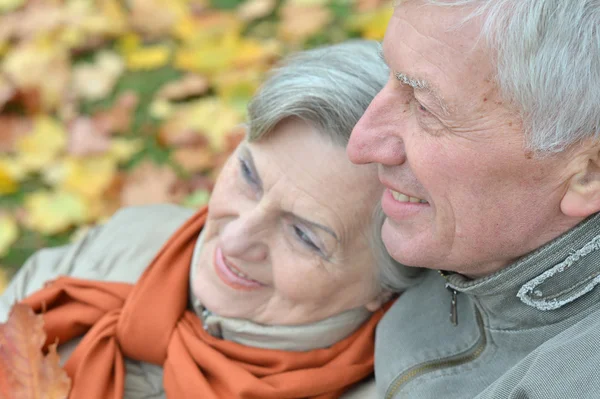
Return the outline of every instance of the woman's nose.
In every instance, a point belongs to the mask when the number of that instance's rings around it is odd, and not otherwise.
[[[265,240],[268,229],[268,221],[263,212],[259,210],[252,210],[241,215],[227,224],[222,231],[220,237],[220,243],[221,249],[224,255],[252,262],[257,262],[264,261],[268,255],[268,247],[264,240]]]
[[[403,113],[407,107],[406,103],[396,104],[400,99],[386,93],[385,87],[373,100],[353,130],[347,148],[347,154],[351,162],[358,164],[376,163],[390,166],[403,164],[406,160],[403,136],[403,132],[406,128],[406,120],[410,112]]]

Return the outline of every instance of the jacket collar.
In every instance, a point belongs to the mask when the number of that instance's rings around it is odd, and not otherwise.
[[[371,317],[372,313],[365,308],[352,309],[342,313],[314,323],[294,326],[277,326],[258,324],[248,320],[223,317],[216,314],[205,308],[194,294],[191,288],[195,273],[198,258],[203,242],[203,235],[201,231],[195,247],[190,270],[190,276],[189,295],[192,308],[201,319],[205,329],[213,336],[244,345],[253,347],[291,351],[305,351],[329,347],[350,335]]]
[[[561,236],[494,274],[480,279],[471,280],[459,274],[447,275],[448,286],[458,292],[469,295],[487,316],[486,324],[491,328],[504,329],[516,329],[533,328],[563,321],[575,315],[585,313],[600,302],[600,290],[597,286],[600,282],[600,214],[595,214]]]

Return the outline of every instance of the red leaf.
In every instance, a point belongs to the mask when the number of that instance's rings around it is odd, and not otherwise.
[[[43,328],[43,317],[35,314],[27,305],[16,304],[11,311],[8,321],[0,326],[0,398],[7,399],[30,399],[37,398],[58,399],[67,398],[70,387],[70,380],[66,373],[60,366],[59,357],[56,351],[56,345],[51,345],[48,349],[48,354],[44,355],[41,350],[46,338]]]

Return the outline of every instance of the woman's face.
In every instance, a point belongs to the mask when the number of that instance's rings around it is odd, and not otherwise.
[[[382,193],[375,167],[353,165],[347,158],[344,148],[330,142],[311,126],[295,117],[278,124],[268,137],[257,142],[243,142],[227,162],[218,179],[209,204],[209,211],[204,233],[204,241],[193,283],[193,292],[207,308],[222,316],[247,319],[264,324],[292,325],[314,322],[355,307],[366,307],[373,311],[380,306],[379,286],[374,256],[369,245],[373,210]]]

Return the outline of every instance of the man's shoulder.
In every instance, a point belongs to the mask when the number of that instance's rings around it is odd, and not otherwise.
[[[513,397],[542,398],[597,398],[600,394],[600,378],[598,374],[598,364],[600,364],[600,309],[597,309],[552,338],[546,341],[508,370],[496,381],[476,398],[481,399],[490,399],[500,397],[506,397],[506,392],[511,392],[518,395]]]

